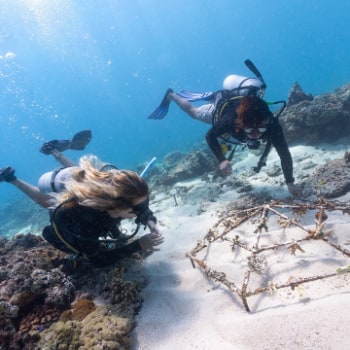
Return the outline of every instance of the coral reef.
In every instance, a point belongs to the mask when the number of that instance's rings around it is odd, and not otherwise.
[[[133,325],[133,317],[142,305],[142,299],[139,294],[142,287],[146,284],[146,280],[142,277],[133,282],[125,279],[125,271],[138,262],[133,259],[126,259],[119,264],[101,269],[94,268],[84,261],[79,261],[79,266],[70,275],[66,275],[62,270],[69,261],[65,255],[49,245],[39,236],[28,234],[21,234],[9,239],[0,239],[0,349],[57,349],[58,343],[60,349],[95,349],[103,347],[105,349],[129,349],[131,345],[129,335]]]
[[[117,316],[118,311],[111,305],[99,305],[81,320],[74,320],[60,321],[55,323],[49,328],[41,333],[41,339],[37,345],[39,349],[46,350],[56,349],[65,350],[77,349],[82,350],[104,349],[109,350],[122,349],[131,349],[131,343],[129,335],[133,327],[132,322],[127,318]]]
[[[2,323],[6,325],[0,332],[0,347],[11,349],[34,349],[33,343],[38,339],[38,333],[41,328],[46,327],[57,320],[63,309],[69,307],[73,297],[73,283],[57,267],[62,263],[63,257],[61,253],[49,246],[39,237],[29,234],[27,235],[19,235],[10,240],[4,239],[0,240],[0,252],[1,256],[0,263],[0,310]]]

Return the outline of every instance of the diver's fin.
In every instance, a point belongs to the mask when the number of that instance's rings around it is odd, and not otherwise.
[[[54,150],[56,150],[60,152],[63,152],[69,149],[74,150],[83,150],[85,147],[90,141],[92,137],[91,132],[90,130],[86,130],[79,132],[73,136],[72,140],[52,140],[44,143],[41,148],[40,151],[41,152],[47,155],[48,155],[52,154]]]
[[[176,94],[183,98],[184,98],[190,102],[200,101],[203,100],[208,101],[212,101],[214,97],[215,93],[216,92],[206,92],[202,93],[192,92],[182,90],[176,93]]]
[[[54,150],[59,150],[57,151],[62,152],[68,149],[70,149],[69,148],[71,141],[69,140],[50,140],[52,141],[45,142],[40,149],[40,153],[41,152],[47,155],[48,155],[52,154]]]
[[[92,135],[91,130],[85,130],[80,132],[79,132],[73,136],[72,140],[71,140],[69,145],[69,149],[74,150],[84,150],[87,144],[91,141]]]
[[[173,91],[170,87],[166,92],[160,104],[148,117],[148,119],[163,119],[166,115],[169,109],[170,101],[167,97],[169,93],[172,93]]]

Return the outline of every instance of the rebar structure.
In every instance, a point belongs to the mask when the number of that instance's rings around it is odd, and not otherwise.
[[[290,288],[294,291],[299,285],[350,273],[350,251],[345,247],[350,241],[339,241],[335,230],[327,230],[328,222],[327,212],[339,211],[340,215],[350,215],[350,204],[321,199],[314,203],[294,203],[272,202],[254,207],[242,209],[229,209],[223,212],[220,218],[208,231],[202,240],[198,241],[195,247],[186,255],[190,260],[194,268],[199,268],[209,280],[224,286],[230,291],[238,296],[247,312],[251,311],[248,302],[248,298],[263,293],[274,293],[278,290],[285,288]],[[316,241],[326,245],[334,252],[334,260],[346,262],[339,266],[333,266],[322,273],[318,274],[307,275],[307,268],[303,269],[299,276],[290,276],[284,280],[273,278],[269,280],[272,274],[265,271],[273,272],[275,266],[279,264],[275,254],[301,255],[305,253],[305,246],[315,245]],[[226,250],[229,261],[221,271],[219,262],[210,260],[210,256],[217,243],[222,248],[222,244],[228,244],[231,250]],[[242,276],[238,282],[228,276],[233,269],[237,270],[238,265]],[[308,214],[314,215],[314,227],[302,222],[301,218]],[[269,223],[276,224],[280,231],[279,236],[269,232]],[[310,264],[322,261],[322,256],[315,256]],[[235,260],[239,254],[240,262]],[[213,268],[214,263],[219,268]]]

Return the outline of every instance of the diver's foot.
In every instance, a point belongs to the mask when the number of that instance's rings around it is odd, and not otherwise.
[[[50,142],[45,142],[40,149],[40,152],[46,155],[50,155],[54,152],[55,148],[54,149],[53,141],[48,141]]]
[[[55,155],[55,152],[63,152],[67,150],[84,150],[87,144],[91,141],[92,135],[91,130],[84,130],[79,132],[73,136],[72,140],[52,140],[44,143],[40,149],[40,152],[47,155]]]
[[[40,152],[46,155],[51,155],[55,153],[55,151],[58,151],[57,146],[60,141],[58,140],[53,140],[51,141],[45,142],[40,149]]]
[[[15,170],[15,169],[9,166],[8,166],[0,169],[0,182],[11,182],[17,179],[15,175],[14,176]]]
[[[169,95],[172,93],[174,93],[174,92],[172,88],[168,88],[162,101],[161,104],[168,103],[169,103],[173,100],[172,99]]]
[[[172,94],[174,91],[170,88],[168,89],[167,89],[165,94],[161,101],[160,105],[148,116],[148,119],[153,119],[158,120],[162,119],[166,116],[169,109],[170,102],[172,101],[172,97],[169,95]]]

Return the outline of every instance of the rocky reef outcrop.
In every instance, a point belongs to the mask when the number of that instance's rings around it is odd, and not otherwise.
[[[345,137],[350,137],[350,84],[346,84],[333,92],[316,96],[312,99],[310,95],[303,93],[299,85],[293,85],[292,89],[290,93],[291,98],[288,102],[287,107],[279,119],[289,144],[294,144],[313,145],[321,143],[331,143]]]
[[[305,182],[304,185],[304,196],[309,197],[314,196],[328,198],[336,198],[344,195],[350,191],[350,153],[345,151],[344,157],[339,159],[335,159],[324,164],[317,168]]]
[[[200,177],[209,172],[214,170],[217,167],[215,159],[206,145],[201,148],[189,153],[175,152],[168,154],[163,160],[162,164],[161,164],[150,171],[148,178],[152,180],[152,183],[156,186],[171,186],[177,182],[184,181],[198,177]]]
[[[301,87],[298,82],[294,82],[289,92],[287,104],[289,106],[294,105],[300,102],[305,101],[311,101],[315,98],[310,94],[306,94]]]

